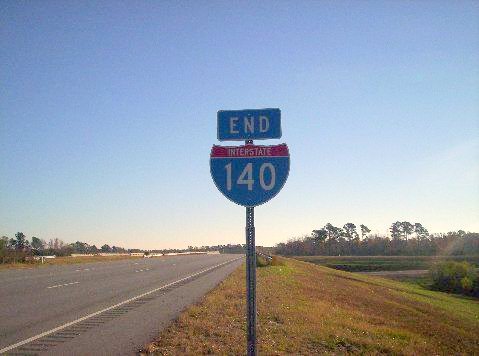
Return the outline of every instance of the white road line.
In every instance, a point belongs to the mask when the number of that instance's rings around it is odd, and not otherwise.
[[[54,328],[29,338],[8,346],[0,350],[0,354],[2,354],[16,348],[29,343],[43,337],[51,334],[80,322],[91,318],[95,316],[133,301],[173,285],[216,268],[243,258],[243,255],[241,257],[221,263],[203,270],[162,286],[136,296],[106,308],[77,319]]]
[[[75,282],[71,282],[69,283],[56,285],[47,287],[47,289],[55,288],[71,285],[78,284],[79,282],[77,281]]]
[[[147,271],[151,270],[149,268],[145,269],[135,270],[135,272],[140,272]]]

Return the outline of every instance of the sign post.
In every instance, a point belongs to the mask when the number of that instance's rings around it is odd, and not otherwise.
[[[254,207],[246,207],[246,272],[247,309],[247,356],[256,356],[256,308],[256,264],[255,241],[254,212]],[[253,144],[253,140],[247,140],[245,144]]]
[[[259,146],[253,144],[253,139],[268,139],[281,137],[281,114],[279,109],[261,109],[257,110],[241,110],[219,111],[217,116],[218,124],[218,140],[246,141],[244,146],[213,146],[210,157],[210,169],[213,180],[220,192],[233,202],[246,207],[246,272],[247,306],[247,356],[256,356],[257,352],[256,345],[256,265],[254,207],[269,201],[280,191],[287,179],[289,172],[290,160],[288,148],[286,144],[271,146]]]

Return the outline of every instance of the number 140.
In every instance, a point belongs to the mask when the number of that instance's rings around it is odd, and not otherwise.
[[[275,184],[276,175],[274,166],[270,163],[264,163],[260,166],[259,173],[259,182],[262,188],[267,191],[271,190]],[[248,163],[243,170],[237,179],[236,184],[241,185],[247,185],[248,191],[252,191],[255,182],[253,178],[253,163]],[[229,192],[232,188],[232,164],[228,163],[225,167],[226,173],[226,187]],[[271,177],[269,184],[266,183],[264,177],[266,168],[270,171]]]

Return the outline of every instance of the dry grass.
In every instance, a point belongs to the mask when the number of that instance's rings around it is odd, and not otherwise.
[[[395,354],[399,355],[466,354],[479,354],[479,302],[438,292],[424,290],[417,286],[369,276],[348,273],[289,259],[280,259],[285,265],[276,265],[258,269],[258,306],[259,320],[258,331],[259,353],[263,355],[316,354]],[[147,348],[151,352],[167,355],[190,354],[245,354],[245,276],[244,268],[236,271],[216,289],[207,295],[201,303],[188,309]]]
[[[58,257],[54,259],[45,259],[43,264],[39,261],[19,263],[0,264],[0,270],[5,269],[27,269],[40,267],[44,266],[55,265],[76,264],[80,263],[97,262],[105,262],[121,260],[128,259],[132,259],[143,258],[140,256],[94,256],[76,257],[66,256],[64,257]]]

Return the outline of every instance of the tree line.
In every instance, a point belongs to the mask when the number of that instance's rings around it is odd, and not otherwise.
[[[14,238],[9,238],[3,235],[0,239],[0,258],[2,263],[7,263],[13,261],[19,262],[24,261],[26,257],[39,255],[48,256],[52,255],[59,256],[68,256],[72,254],[86,254],[109,253],[120,253],[135,252],[135,251],[116,246],[110,246],[106,244],[98,248],[94,245],[79,241],[72,243],[66,243],[60,239],[54,238],[47,241],[34,236],[29,240],[23,232],[17,232]]]
[[[313,230],[311,234],[291,239],[285,243],[280,243],[275,246],[275,253],[282,255],[328,255],[332,256],[345,255],[367,256],[376,255],[392,256],[397,255],[456,255],[479,254],[479,234],[467,232],[460,230],[446,233],[432,234],[420,223],[411,223],[407,221],[395,221],[389,228],[390,236],[371,234],[371,230],[365,225],[361,224],[358,229],[354,223],[347,223],[341,227],[337,227],[329,223],[322,228]]]
[[[232,244],[196,247],[194,246],[189,246],[185,249],[159,249],[155,250],[127,249],[121,247],[105,244],[99,248],[95,245],[91,245],[87,243],[79,241],[72,243],[66,243],[60,239],[56,238],[47,241],[34,236],[28,239],[23,232],[17,232],[14,238],[10,238],[6,236],[0,237],[0,263],[23,262],[31,256],[69,256],[73,254],[123,253],[160,253],[199,252],[218,251],[221,253],[244,253],[245,249],[245,245],[239,244]]]
[[[223,245],[219,245],[203,246],[199,247],[195,246],[189,246],[185,249],[156,249],[147,251],[150,253],[160,253],[164,254],[169,253],[194,252],[202,252],[217,251],[223,254],[231,254],[244,253],[246,245],[236,244],[229,244]]]

